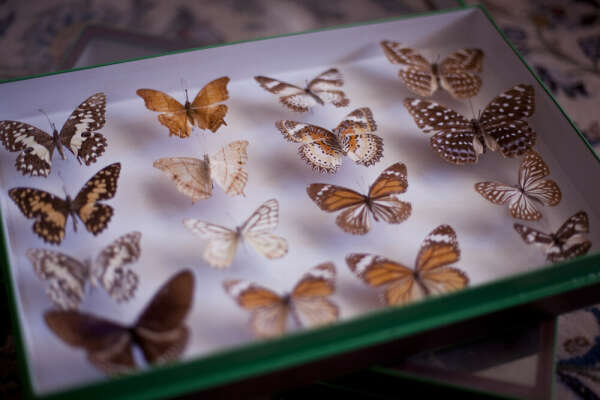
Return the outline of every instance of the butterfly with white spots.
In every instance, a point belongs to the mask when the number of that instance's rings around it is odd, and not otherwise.
[[[47,177],[51,170],[51,166],[54,150],[57,150],[64,161],[65,157],[63,146],[75,155],[78,161],[89,165],[95,162],[105,151],[107,144],[106,138],[97,131],[103,127],[105,123],[106,97],[103,93],[96,93],[80,104],[71,114],[60,131],[51,123],[53,131],[51,135],[34,126],[18,121],[0,121],[0,141],[9,152],[20,152],[15,163],[16,168],[24,175]]]
[[[62,309],[77,309],[84,296],[88,282],[92,288],[102,286],[110,296],[118,302],[128,301],[134,297],[139,281],[138,275],[128,265],[137,261],[142,253],[140,243],[141,233],[135,231],[126,234],[116,239],[101,251],[93,262],[89,259],[82,261],[63,253],[42,249],[28,249],[26,255],[32,264],[38,277],[47,283],[47,293],[55,305]]]

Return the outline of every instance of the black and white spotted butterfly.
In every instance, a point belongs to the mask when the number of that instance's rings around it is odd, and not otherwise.
[[[515,223],[514,228],[526,244],[533,244],[541,246],[545,252],[547,261],[554,263],[584,255],[591,249],[591,241],[587,240],[585,234],[589,233],[589,222],[587,213],[581,210],[575,214],[566,220],[556,232],[548,234],[521,224]]]
[[[138,286],[139,278],[137,274],[126,266],[139,260],[141,252],[140,241],[142,233],[134,231],[121,236],[103,249],[94,260],[88,259],[81,261],[66,254],[44,249],[28,249],[26,255],[32,264],[38,277],[47,282],[47,294],[57,307],[63,309],[77,309],[83,299],[88,281],[92,288],[102,286],[110,296],[118,302],[128,301],[133,297]]]
[[[53,154],[56,149],[64,161],[65,157],[63,146],[73,153],[79,162],[83,161],[87,165],[96,162],[97,158],[104,153],[107,143],[106,139],[102,134],[95,132],[103,127],[105,123],[106,97],[103,93],[96,93],[80,104],[72,113],[59,132],[51,122],[53,133],[50,135],[38,128],[23,122],[5,120],[0,122],[0,141],[7,150],[13,152],[20,152],[15,163],[16,168],[24,175],[47,177],[50,173]]]
[[[486,149],[493,151],[499,150],[504,157],[513,157],[520,156],[532,148],[536,140],[536,134],[527,123],[526,118],[530,117],[535,111],[535,98],[534,89],[532,85],[519,84],[496,97],[488,104],[478,118],[468,119],[453,110],[434,102],[412,98],[404,99],[404,105],[415,120],[416,125],[426,133],[435,132],[430,141],[431,146],[444,160],[457,165],[477,162],[479,154],[485,153]]]

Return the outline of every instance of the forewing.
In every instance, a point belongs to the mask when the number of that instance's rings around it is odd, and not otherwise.
[[[217,225],[195,219],[185,219],[183,223],[190,231],[203,239],[208,241],[203,253],[203,257],[212,267],[222,268],[230,265],[235,255],[239,238],[237,233],[230,229]]]
[[[247,220],[240,229],[243,238],[260,254],[270,259],[280,258],[287,253],[288,249],[287,241],[283,238],[272,234],[271,231],[275,229],[278,224],[279,206],[276,199],[271,199],[262,204]]]
[[[379,161],[383,155],[383,139],[377,135],[371,133],[377,130],[377,126],[369,108],[359,108],[348,114],[342,122],[334,129],[334,133],[338,136],[338,140],[341,145],[343,152],[351,159],[357,163],[362,165],[369,166]]]
[[[339,308],[331,301],[327,299],[335,290],[335,276],[336,272],[333,263],[324,263],[312,268],[306,273],[296,285],[291,295],[293,306],[294,316],[302,326],[313,326],[328,323],[337,320],[339,313]]]
[[[371,186],[369,190],[369,197],[372,203],[371,210],[376,221],[380,219],[393,224],[401,223],[410,216],[412,208],[410,203],[399,200],[396,196],[405,192],[408,186],[406,166],[402,163],[395,163],[383,171]]]
[[[151,89],[139,89],[135,92],[144,100],[146,108],[153,111],[169,113],[184,113],[185,110],[184,106],[172,97],[163,92]]]
[[[170,158],[162,158],[154,161],[153,166],[162,171],[175,182],[177,190],[186,195],[192,198],[192,202],[202,199],[208,199],[212,194],[211,166],[206,161],[189,157],[174,157]]]
[[[367,198],[361,194],[353,190],[340,186],[325,184],[312,184],[307,187],[307,192],[309,196],[317,205],[322,210],[328,212],[333,212],[338,210],[345,209],[336,219],[336,224],[343,230],[348,233],[361,235],[367,233],[370,229],[366,204]]]
[[[308,84],[308,90],[320,98],[325,103],[331,103],[337,107],[344,107],[348,105],[349,101],[344,92],[336,88],[343,86],[343,78],[338,69],[332,68],[320,74]]]
[[[521,237],[523,241],[527,244],[534,244],[539,245],[545,247],[550,246],[553,242],[552,236],[538,230],[525,226],[521,224],[515,223],[513,226],[516,231]]]
[[[270,92],[280,96],[280,102],[290,110],[298,112],[305,112],[317,103],[313,96],[308,93],[303,89],[294,85],[281,81],[263,76],[256,76],[255,79],[261,87]]]
[[[227,100],[229,97],[227,86],[230,80],[228,77],[222,77],[212,81],[205,85],[201,91],[196,96],[192,103],[192,108],[198,108],[207,106],[221,102]]]
[[[380,44],[388,60],[393,64],[400,64],[415,67],[424,70],[431,70],[431,65],[427,60],[413,49],[407,47],[403,47],[401,43],[390,41],[382,41]]]
[[[499,182],[489,181],[485,182],[479,182],[474,185],[475,190],[483,197],[487,200],[495,204],[501,205],[506,203],[516,197],[520,196],[520,192],[519,189]]]
[[[424,240],[416,259],[415,268],[418,274],[421,275],[448,265],[458,261],[460,256],[460,252],[455,232],[450,225],[440,225],[433,230]]]
[[[556,235],[558,239],[564,241],[568,240],[573,237],[589,233],[589,221],[587,213],[583,211],[580,211],[575,214],[567,219],[559,229],[557,230]]]
[[[39,129],[31,125],[22,122],[14,121],[0,121],[0,140],[5,148],[9,151],[14,152],[21,151],[16,160],[15,166],[23,175],[38,176],[48,176],[51,168],[51,160],[54,148],[54,144],[51,136]]]
[[[244,195],[244,189],[248,179],[248,174],[244,167],[248,159],[247,151],[248,141],[235,141],[222,148],[216,153],[210,156],[210,175],[225,192],[231,196]]]

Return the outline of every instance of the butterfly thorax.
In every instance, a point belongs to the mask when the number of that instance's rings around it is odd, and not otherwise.
[[[291,305],[292,299],[290,294],[289,293],[285,293],[282,297],[281,299],[282,305],[286,306],[284,307],[288,307]]]
[[[324,105],[324,103],[319,96],[315,95],[309,88],[307,88],[303,91],[309,95],[314,98],[314,99],[318,104],[323,105]]]
[[[441,85],[439,70],[439,65],[436,63],[432,63],[431,66],[431,72],[432,74],[435,78],[438,86],[442,86]]]
[[[69,195],[67,195],[65,201],[68,212],[70,214],[72,218],[74,231],[77,232],[77,226],[76,222],[77,208],[72,199]]]
[[[65,156],[60,139],[60,137],[59,133],[53,124],[53,135],[52,137],[54,146],[57,150],[63,160],[66,160]]]

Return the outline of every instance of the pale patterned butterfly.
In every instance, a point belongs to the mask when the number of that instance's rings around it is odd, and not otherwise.
[[[290,110],[298,112],[306,112],[312,107],[317,104],[323,105],[326,103],[330,103],[337,107],[344,107],[348,105],[349,101],[344,92],[338,89],[344,84],[342,75],[335,67],[322,73],[308,83],[307,88],[302,88],[288,83],[264,76],[256,76],[255,79],[261,87],[270,92],[280,96],[280,102]]]
[[[336,219],[336,224],[345,232],[357,235],[364,235],[370,230],[369,213],[377,221],[382,220],[391,224],[399,224],[408,218],[411,213],[411,204],[398,199],[397,195],[405,192],[408,187],[406,166],[402,163],[396,163],[384,170],[370,187],[367,196],[350,189],[337,185],[318,183],[312,184],[307,187],[307,193],[320,209],[327,212],[332,212],[343,210]]]
[[[387,305],[401,305],[422,299],[428,296],[447,293],[461,289],[467,286],[469,282],[467,275],[459,269],[448,265],[459,261],[460,252],[454,230],[448,225],[439,225],[425,239],[416,258],[414,270],[410,268],[381,256],[363,253],[355,253],[347,256],[346,261],[351,271],[371,287],[383,289],[383,299]]]
[[[275,259],[283,257],[288,252],[288,245],[285,239],[270,233],[277,227],[279,218],[279,205],[277,199],[270,199],[257,208],[242,225],[234,229],[230,229],[222,226],[190,218],[183,221],[184,226],[192,232],[208,242],[203,253],[203,257],[211,266],[219,268],[228,267],[232,262],[235,255],[239,241],[243,240],[250,244],[258,253],[269,259]]]
[[[526,244],[533,244],[543,247],[547,261],[554,263],[584,255],[590,250],[592,243],[586,239],[585,234],[589,233],[589,222],[587,212],[580,211],[575,214],[566,220],[556,232],[548,234],[532,228],[519,224],[515,223],[514,228]]]
[[[44,314],[44,319],[49,329],[64,342],[71,346],[83,349],[87,354],[88,361],[108,375],[127,374],[136,368],[133,350],[134,345],[138,346],[146,362],[150,364],[164,364],[178,359],[188,344],[189,330],[185,323],[185,319],[193,304],[194,278],[191,271],[182,271],[174,276],[158,290],[133,324],[127,325],[98,316],[73,310],[57,310],[49,311]]]
[[[430,141],[432,147],[445,161],[455,164],[477,163],[479,154],[486,153],[486,148],[494,151],[499,150],[504,157],[513,157],[520,156],[532,148],[536,140],[536,134],[527,123],[526,119],[534,113],[535,107],[534,88],[530,85],[519,84],[496,97],[488,104],[479,117],[470,120],[450,109],[431,101],[410,98],[404,99],[404,105],[414,119],[417,126],[426,133],[435,132]]]
[[[55,148],[64,161],[65,157],[63,146],[73,153],[79,162],[83,161],[87,166],[94,162],[104,153],[107,143],[106,139],[102,134],[95,132],[103,127],[105,123],[106,97],[103,93],[96,93],[85,100],[70,115],[59,132],[55,129],[55,125],[51,123],[53,131],[52,136],[38,128],[28,124],[16,121],[0,121],[0,140],[7,151],[16,152],[20,151],[15,164],[16,168],[24,175],[47,177],[50,172],[53,155]]]
[[[299,156],[315,170],[322,172],[335,173],[342,164],[342,156],[345,155],[360,165],[369,166],[379,161],[383,156],[383,139],[372,133],[378,129],[370,108],[360,108],[349,113],[341,123],[332,131],[313,125],[287,120],[276,121],[275,125],[288,141],[302,144],[298,149]]]
[[[103,249],[94,260],[88,259],[82,261],[63,253],[42,249],[28,249],[26,255],[32,264],[38,277],[47,283],[47,294],[56,306],[63,309],[77,309],[84,296],[87,282],[93,287],[102,286],[110,296],[118,302],[128,301],[134,296],[139,280],[138,275],[126,265],[136,262],[139,258],[141,253],[140,243],[141,233],[134,231],[119,237]]]
[[[323,263],[309,270],[300,280],[289,294],[280,295],[273,291],[257,284],[242,280],[228,280],[223,283],[225,291],[244,309],[251,312],[250,325],[254,333],[260,337],[272,337],[281,335],[287,330],[288,318],[290,314],[299,326],[306,327],[311,327],[330,323],[338,319],[339,309],[337,305],[327,298],[335,292],[335,279],[336,271],[333,263]]]
[[[203,159],[188,157],[176,157],[162,158],[154,161],[153,166],[162,171],[175,181],[177,189],[182,193],[192,198],[192,202],[211,197],[213,186],[213,180],[230,196],[244,195],[243,191],[248,179],[248,173],[243,168],[248,158],[246,150],[249,141],[235,141],[222,148],[216,153],[212,155],[205,154]]]
[[[433,95],[440,86],[457,99],[465,99],[475,96],[480,90],[482,83],[481,78],[476,74],[482,72],[483,51],[479,49],[461,49],[452,53],[439,63],[430,63],[420,54],[413,49],[404,46],[400,43],[391,41],[381,41],[381,46],[389,61],[393,64],[400,64],[407,67],[399,71],[399,76],[408,88],[417,95],[428,97]]]
[[[560,203],[562,195],[560,189],[554,180],[547,179],[543,179],[551,173],[543,159],[534,151],[530,150],[524,158],[520,166],[518,184],[513,186],[507,185],[503,183],[491,181],[485,182],[480,182],[475,184],[475,190],[486,199],[495,204],[509,204],[509,210],[512,217],[518,219],[537,221],[542,217],[541,212],[537,209],[536,204],[548,206],[554,206]]]

